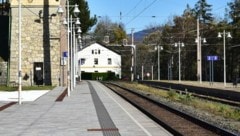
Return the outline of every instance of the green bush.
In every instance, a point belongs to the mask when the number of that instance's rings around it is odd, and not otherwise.
[[[22,90],[26,90],[24,91],[29,90],[51,90],[55,88],[55,86],[22,86]],[[0,86],[0,91],[17,91],[18,90],[18,86]]]
[[[82,79],[87,80],[104,80],[102,81],[111,80],[115,80],[119,78],[115,75],[116,74],[112,72],[102,73],[95,73],[83,72],[82,75]]]

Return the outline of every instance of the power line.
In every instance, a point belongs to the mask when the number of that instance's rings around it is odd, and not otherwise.
[[[144,0],[140,0],[135,6],[136,7],[133,7],[130,11],[126,12],[128,13],[123,16],[128,16],[131,12],[137,8],[137,6]]]
[[[141,11],[135,16],[127,23],[125,24],[127,25],[137,18],[138,17],[146,10],[152,6],[156,1],[157,3],[157,0],[155,0],[151,3]]]

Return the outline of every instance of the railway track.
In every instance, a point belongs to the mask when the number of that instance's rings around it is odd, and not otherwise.
[[[216,136],[221,135],[226,136],[233,136],[238,135],[233,133],[213,125],[201,120],[184,113],[178,110],[172,108],[166,105],[151,99],[136,92],[132,90],[124,88],[118,85],[110,83],[104,83],[105,87],[106,86],[125,99],[142,111],[159,124],[175,135],[194,136]]]

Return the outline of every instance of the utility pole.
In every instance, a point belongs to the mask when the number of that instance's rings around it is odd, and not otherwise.
[[[131,76],[131,80],[133,81],[135,77],[133,76],[136,76],[136,48],[134,44],[134,28],[131,29],[131,33],[132,43],[131,42],[132,50],[132,56],[133,54],[132,58],[132,62],[131,73],[132,71]]]
[[[201,82],[199,83],[202,83],[202,79],[201,66],[201,41],[200,37],[199,22],[199,17],[197,20],[197,80]]]

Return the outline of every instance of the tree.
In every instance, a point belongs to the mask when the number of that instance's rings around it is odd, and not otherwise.
[[[239,29],[240,23],[240,1],[238,0],[233,0],[232,2],[228,3],[229,9],[229,16],[232,21],[231,20],[230,24],[229,24],[232,29],[231,33],[233,38],[232,38],[231,42],[232,46],[239,45],[240,41],[239,37],[240,35]],[[234,48],[230,48],[231,54],[231,73],[232,79],[236,77],[234,76],[240,77],[240,56],[239,51],[240,53],[240,47],[236,47]]]
[[[187,17],[191,17],[194,16],[194,9],[191,8],[189,4],[187,4],[186,8],[183,13],[183,16]]]
[[[82,34],[84,34],[88,32],[91,28],[93,26],[97,23],[97,18],[96,16],[92,17],[90,17],[90,11],[88,6],[88,2],[84,0],[69,0],[69,4],[71,5],[78,4],[78,7],[80,11],[79,15],[77,15],[80,19],[81,25],[80,25],[82,32]],[[72,14],[73,14],[73,9],[69,12]]]
[[[198,1],[195,5],[194,11],[195,13],[195,17],[198,18],[202,18],[204,23],[208,23],[213,21],[214,18],[213,17],[212,12],[211,14],[212,8],[211,10],[212,5],[207,4],[206,0],[198,0]]]
[[[108,18],[110,17],[104,16],[106,17],[102,17],[100,21],[98,22],[94,31],[94,36],[96,41],[103,41],[105,36],[108,36],[109,38],[109,43],[111,43],[122,44],[122,40],[126,38],[127,37],[126,34],[126,30],[125,32],[123,24],[114,23]]]
[[[114,42],[115,40],[115,43],[119,43],[118,44],[120,43],[121,45],[124,38],[125,40],[126,36],[127,38],[125,30],[123,29],[122,25],[118,25],[118,27],[117,27],[113,30],[115,38]]]
[[[152,45],[152,44],[156,45],[160,44],[161,38],[161,31],[159,30],[155,30],[157,31],[154,31],[150,33],[146,36],[144,37],[143,42],[144,43],[148,45]]]

